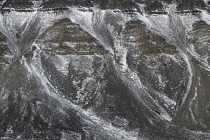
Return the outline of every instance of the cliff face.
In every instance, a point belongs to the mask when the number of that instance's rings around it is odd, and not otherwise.
[[[181,0],[174,0],[176,1],[170,0],[58,0],[10,0],[0,0],[3,2],[1,2],[4,7],[23,8],[28,8],[32,7],[38,3],[40,4],[38,5],[44,8],[58,8],[72,6],[77,6],[92,7],[96,6],[101,8],[99,9],[122,9],[120,10],[127,9],[132,9],[138,5],[139,4],[145,4],[146,8],[145,9],[149,11],[162,10],[167,7],[166,4],[171,4],[175,2],[177,5],[177,9],[178,11],[187,10],[195,10],[196,8],[207,9],[208,1],[208,0]]]
[[[8,0],[1,1],[0,30],[0,139],[38,139],[87,140],[91,139],[104,140],[164,139],[209,139],[210,121],[209,73],[210,39],[210,26],[209,1],[196,0],[192,1],[182,0],[177,1],[165,0],[160,1],[126,0],[94,0],[90,1],[56,0],[35,1],[23,0]]]

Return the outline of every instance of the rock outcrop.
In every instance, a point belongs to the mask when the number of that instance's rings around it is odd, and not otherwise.
[[[169,0],[53,0],[8,0],[1,1],[0,30],[0,139],[59,139],[88,140],[92,139],[99,140],[120,140],[155,139],[160,140],[179,139],[210,139],[210,119],[210,102],[208,81],[210,81],[209,73],[210,69],[209,49],[210,43],[210,24],[209,1],[195,0],[191,1],[183,0],[173,1]]]

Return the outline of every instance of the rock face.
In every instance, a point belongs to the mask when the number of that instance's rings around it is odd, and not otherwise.
[[[2,6],[0,18],[0,139],[22,139],[95,140],[122,140],[155,139],[160,140],[179,139],[209,139],[210,121],[209,73],[210,39],[210,26],[209,1],[195,0],[191,1],[183,0],[176,1],[166,0],[122,0],[45,0],[41,1],[35,0],[7,0],[0,2]]]
[[[11,8],[29,8],[33,6],[33,5],[32,1],[28,0],[6,0],[3,4],[3,8],[8,8],[6,7]]]

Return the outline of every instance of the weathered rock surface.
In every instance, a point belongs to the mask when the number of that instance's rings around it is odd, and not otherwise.
[[[179,139],[209,139],[210,121],[209,105],[210,101],[209,94],[209,69],[210,26],[209,1],[194,0],[188,1],[154,0],[122,0],[95,0],[91,1],[79,0],[47,0],[43,1],[27,0],[7,0],[1,1],[0,33],[0,139],[59,139],[88,140],[92,139],[99,140],[116,140],[155,139],[160,140]]]

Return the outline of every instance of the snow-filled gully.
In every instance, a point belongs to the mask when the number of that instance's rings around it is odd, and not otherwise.
[[[18,66],[21,67],[27,70],[27,77],[24,78],[29,78],[31,77],[35,78],[37,83],[40,83],[41,88],[44,92],[47,95],[38,95],[41,96],[48,96],[54,100],[58,101],[62,110],[61,112],[66,112],[64,113],[68,115],[67,116],[72,114],[65,113],[69,110],[71,110],[75,111],[78,116],[82,119],[82,123],[84,123],[84,127],[89,130],[96,131],[101,137],[105,137],[108,139],[115,139],[138,140],[136,132],[128,132],[120,128],[118,128],[114,126],[110,123],[105,121],[98,117],[90,110],[85,110],[81,107],[72,103],[68,100],[59,95],[59,91],[55,88],[53,86],[47,78],[44,73],[41,64],[40,60],[37,61],[37,58],[28,58],[23,55],[27,54],[31,49],[32,43],[37,36],[39,32],[40,28],[39,24],[37,25],[38,22],[47,22],[45,21],[40,21],[39,13],[35,12],[29,16],[27,21],[26,26],[20,37],[20,42],[16,43],[13,39],[17,37],[16,36],[9,32],[9,30],[5,28],[3,18],[0,18],[0,29],[2,33],[6,36],[11,43],[11,51],[15,53],[21,53],[17,57],[18,60],[22,66]],[[29,36],[26,33],[30,31],[35,31],[34,33]],[[8,72],[13,72],[13,70],[9,68]],[[17,49],[13,51],[14,48]],[[39,49],[41,48],[36,48]],[[42,50],[37,50],[40,51]]]
[[[110,12],[113,14],[112,11],[96,11],[92,17],[91,13],[88,14],[84,12],[80,12],[78,16],[70,16],[71,21],[73,21],[78,24],[85,30],[87,31],[104,45],[106,49],[110,51],[111,59],[113,63],[113,67],[114,67],[118,75],[121,79],[128,87],[132,92],[134,97],[142,103],[151,111],[156,111],[161,112],[160,115],[159,115],[155,113],[153,114],[156,115],[161,119],[169,121],[172,119],[170,115],[160,106],[158,104],[153,98],[145,89],[146,89],[139,78],[136,73],[129,69],[127,65],[126,59],[127,55],[127,50],[122,45],[122,38],[116,34],[111,34],[113,39],[114,37],[114,46],[110,46],[110,44],[107,44],[107,38],[102,33],[105,31],[97,31],[101,29],[107,30],[109,30],[105,32],[111,32],[113,33],[112,28],[112,27],[109,28],[104,22],[105,18],[104,14],[105,15]],[[121,26],[125,26],[125,23],[129,21],[131,19],[127,16],[122,14],[119,15],[122,16]],[[85,20],[87,20],[87,17],[89,17],[88,23],[87,21],[84,25]],[[90,19],[95,19],[91,22]],[[119,61],[118,63],[116,60],[117,58]],[[71,14],[74,15],[74,12]]]
[[[155,117],[156,118],[167,123],[172,123],[174,118],[181,115],[179,113],[172,116],[148,93],[147,88],[142,82],[136,72],[130,69],[127,63],[127,56],[128,50],[123,46],[122,33],[118,34],[114,32],[114,26],[105,24],[105,15],[108,13],[114,14],[115,17],[119,18],[118,24],[124,28],[126,23],[132,19],[129,16],[122,13],[114,13],[110,10],[106,11],[93,8],[93,12],[86,11],[86,12],[77,10],[73,8],[68,14],[58,15],[58,19],[54,18],[53,20],[56,20],[64,18],[68,18],[73,22],[80,25],[81,28],[89,33],[103,45],[105,49],[109,51],[109,57],[116,72],[123,82],[129,89],[134,97],[149,110],[150,110]],[[17,37],[8,30],[4,22],[3,15],[0,16],[0,30],[7,38],[10,44],[10,50],[15,56],[17,60],[21,63],[22,67],[26,69],[28,73],[26,74],[36,79],[37,83],[40,83],[42,89],[46,95],[58,101],[63,112],[67,112],[66,108],[75,111],[79,117],[81,117],[83,122],[88,129],[96,131],[110,139],[124,139],[131,140],[139,139],[137,133],[133,131],[129,132],[123,129],[118,128],[98,117],[95,113],[90,110],[85,110],[59,95],[59,91],[53,86],[45,75],[42,66],[39,53],[37,58],[26,58],[23,54],[30,52],[34,39],[53,23],[52,20],[44,19],[46,17],[41,17],[39,12],[35,12],[29,16],[25,27],[20,37],[20,42],[17,42]],[[180,18],[175,12],[175,5],[171,5],[168,12],[168,15],[163,15],[161,19],[165,20],[164,28],[162,23],[157,20],[158,17],[153,17],[145,13],[143,4],[138,6],[142,13],[136,13],[136,18],[144,22],[149,30],[165,38],[168,43],[173,45],[178,49],[179,53],[186,64],[188,72],[188,83],[186,92],[183,94],[178,103],[174,103],[175,101],[167,97],[165,99],[166,104],[170,104],[172,101],[176,106],[176,112],[184,112],[185,109],[188,109],[195,124],[198,124],[196,116],[193,112],[192,107],[199,95],[199,83],[201,82],[200,77],[202,72],[198,71],[201,65],[204,70],[210,71],[208,64],[202,61],[202,60],[190,47],[186,40],[185,27]],[[109,34],[113,40],[114,47],[109,43],[109,39],[105,34],[101,33],[100,29],[105,29],[107,33],[113,33]],[[207,13],[203,12],[202,18],[208,21],[210,17]],[[36,31],[28,38],[27,32],[32,31],[32,30]],[[37,52],[42,51],[41,48],[37,48]],[[196,94],[190,95],[193,91]],[[196,61],[191,61],[197,57]],[[155,111],[159,112],[158,114],[153,112]],[[46,24],[50,21],[49,25]],[[49,16],[51,14],[45,14]]]

